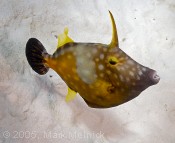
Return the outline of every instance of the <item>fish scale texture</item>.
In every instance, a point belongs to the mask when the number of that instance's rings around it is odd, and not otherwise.
[[[61,0],[57,1],[53,0],[33,0],[29,1],[5,0],[1,0],[0,7],[0,100],[0,143],[26,143],[30,142],[37,143],[51,143],[55,142],[62,143],[118,143],[116,142],[125,143],[131,142],[144,143],[175,143],[175,106],[174,102],[175,86],[174,84],[175,80],[175,53],[175,35],[175,2],[172,0],[149,0],[145,1],[133,0],[134,1],[127,0],[123,1],[117,0],[105,1],[87,1],[75,0],[69,1]],[[160,83],[144,91],[140,96],[133,100],[120,106],[108,109],[93,109],[88,107],[79,95],[76,99],[69,103],[65,103],[65,96],[67,92],[67,86],[55,72],[51,70],[45,75],[41,76],[35,73],[28,64],[25,55],[25,46],[28,39],[32,37],[38,38],[46,48],[50,55],[55,51],[57,43],[55,36],[63,32],[65,27],[69,27],[69,36],[78,42],[109,43],[111,38],[111,25],[108,13],[108,9],[112,12],[114,16],[118,30],[120,48],[135,60],[144,65],[155,69],[161,77]]]

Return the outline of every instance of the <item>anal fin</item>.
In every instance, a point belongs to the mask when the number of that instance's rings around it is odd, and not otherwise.
[[[68,92],[65,99],[66,102],[70,102],[72,100],[76,97],[77,92],[73,90],[68,87]]]

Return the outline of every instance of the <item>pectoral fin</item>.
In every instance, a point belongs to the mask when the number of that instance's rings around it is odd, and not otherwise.
[[[58,43],[57,48],[61,47],[62,46],[67,43],[74,42],[68,35],[68,28],[65,28],[63,33],[59,35],[58,36]]]
[[[65,101],[68,102],[72,100],[76,97],[77,92],[76,92],[68,87],[68,92],[66,96]]]

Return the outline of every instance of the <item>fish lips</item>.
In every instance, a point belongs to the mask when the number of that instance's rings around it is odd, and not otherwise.
[[[155,70],[151,70],[148,72],[148,76],[150,80],[150,81],[153,85],[157,84],[160,80],[160,77]]]

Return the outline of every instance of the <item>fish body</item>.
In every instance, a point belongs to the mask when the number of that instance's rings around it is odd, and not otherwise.
[[[43,74],[47,73],[48,69],[51,68],[58,73],[65,82],[69,88],[68,89],[67,102],[76,96],[74,95],[78,92],[85,101],[90,107],[97,108],[107,108],[116,106],[126,102],[134,98],[140,94],[144,90],[148,87],[155,84],[159,82],[160,78],[155,71],[136,62],[123,51],[119,47],[116,27],[114,19],[110,12],[111,22],[112,20],[113,34],[112,39],[110,45],[98,43],[78,43],[73,41],[68,35],[68,30],[66,29],[61,37],[58,36],[58,45],[56,50],[53,55],[49,55],[40,41],[34,38],[29,39],[26,46],[26,53],[27,59],[32,68],[39,74]]]

